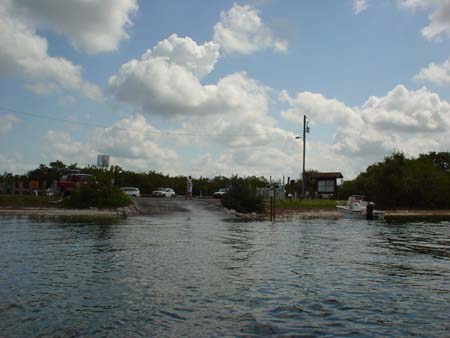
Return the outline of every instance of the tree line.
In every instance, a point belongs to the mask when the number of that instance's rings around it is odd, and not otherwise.
[[[379,208],[410,208],[445,209],[450,208],[450,152],[432,152],[420,155],[416,158],[408,158],[400,151],[384,157],[384,161],[371,165],[353,180],[344,182],[340,188],[339,195],[340,199],[344,199],[353,194],[361,194],[366,196],[367,200],[374,201]]]
[[[135,172],[123,169],[119,166],[112,166],[106,170],[95,166],[79,167],[76,163],[67,165],[59,161],[50,162],[49,165],[42,164],[37,168],[30,171],[24,175],[5,174],[0,176],[0,182],[7,186],[21,181],[26,187],[30,181],[39,181],[41,185],[43,181],[47,187],[51,185],[54,180],[59,181],[65,170],[70,169],[81,173],[93,175],[98,183],[104,185],[108,185],[120,187],[138,187],[142,194],[151,194],[151,192],[161,187],[169,187],[174,189],[177,194],[185,194],[186,190],[186,176],[173,176],[150,170],[147,172]],[[236,184],[245,184],[254,188],[268,185],[268,180],[262,177],[251,176],[239,179],[236,175],[231,177],[219,176],[211,178],[203,177],[193,178],[193,195],[200,196],[210,196],[215,192],[222,188],[228,188]]]
[[[338,199],[347,199],[349,195],[356,194],[365,195],[368,200],[375,201],[377,206],[381,208],[425,208],[429,209],[450,208],[450,152],[432,152],[420,155],[416,158],[407,158],[403,153],[397,152],[385,157],[383,161],[371,165],[353,180],[344,182],[339,188]],[[186,190],[186,176],[172,176],[151,170],[147,172],[138,173],[131,171],[125,170],[118,166],[112,166],[107,170],[91,166],[79,168],[77,164],[66,165],[60,161],[55,161],[46,165],[42,164],[37,168],[24,175],[5,174],[0,176],[0,181],[5,192],[5,187],[21,180],[25,185],[31,180],[45,182],[49,186],[55,180],[59,180],[64,169],[77,170],[82,173],[92,174],[101,185],[118,187],[127,186],[138,187],[142,194],[148,194],[160,187],[171,187],[179,194],[184,194]],[[240,195],[252,195],[257,187],[267,186],[269,182],[266,178],[253,176],[247,177],[231,176],[233,177],[217,176],[213,178],[202,177],[193,179],[193,194],[197,196],[210,196],[216,191],[222,188],[236,187],[235,191],[241,190]],[[286,192],[298,192],[302,182],[297,180],[286,186]],[[314,188],[310,180],[306,179],[306,192]],[[248,201],[250,205],[255,201]]]

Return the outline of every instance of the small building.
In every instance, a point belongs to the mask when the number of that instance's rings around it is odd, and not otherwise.
[[[331,198],[337,196],[337,179],[342,179],[343,177],[342,173],[338,172],[328,172],[326,173],[312,172],[309,177],[313,185],[314,189],[315,195],[322,198]]]

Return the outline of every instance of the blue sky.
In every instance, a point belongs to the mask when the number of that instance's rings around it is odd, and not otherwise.
[[[448,151],[450,123],[450,60],[450,0],[375,0],[303,1],[257,0],[246,2],[222,1],[155,1],[119,0],[99,1],[1,0],[0,8],[0,171],[26,172],[40,164],[56,160],[83,165],[95,164],[97,154],[110,154],[112,163],[136,171],[155,170],[177,175],[210,176],[231,174],[299,177],[302,141],[294,138],[302,132],[301,118],[305,114],[310,118],[311,133],[307,135],[306,168],[322,171],[342,171],[347,180],[393,151],[402,151],[411,156],[430,151]]]

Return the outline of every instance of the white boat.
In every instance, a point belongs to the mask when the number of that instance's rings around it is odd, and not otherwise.
[[[346,205],[336,205],[337,210],[343,217],[347,218],[368,219],[376,219],[380,220],[384,219],[384,211],[374,210],[374,202],[369,202],[364,200],[364,196],[358,195],[351,195],[347,201]]]

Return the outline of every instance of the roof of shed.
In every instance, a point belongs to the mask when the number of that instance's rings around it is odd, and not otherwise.
[[[313,172],[315,173],[311,173],[310,176],[312,178],[332,178],[336,179],[339,178],[343,178],[343,177],[342,173],[338,172],[331,172],[323,173]]]

